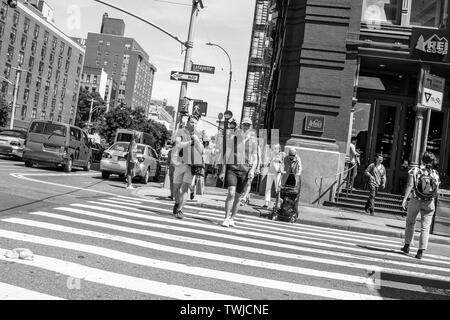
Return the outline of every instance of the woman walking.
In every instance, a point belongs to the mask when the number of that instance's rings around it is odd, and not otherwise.
[[[275,184],[275,191],[278,192],[280,186],[281,178],[281,173],[283,170],[284,153],[281,152],[281,148],[279,144],[276,144],[273,148],[270,159],[268,172],[267,173],[265,193],[265,205],[262,207],[266,208],[270,205],[272,188],[273,184]]]
[[[409,172],[409,177],[407,186],[403,200],[402,206],[407,212],[405,231],[405,239],[404,246],[400,249],[405,253],[409,253],[411,244],[413,240],[417,214],[421,213],[421,228],[419,242],[419,247],[415,258],[421,259],[425,250],[427,249],[430,228],[435,210],[435,199],[437,195],[440,182],[440,178],[436,170],[434,170],[437,160],[433,153],[429,152],[425,152],[422,157],[422,164],[418,167],[412,168]],[[411,195],[409,203],[407,203],[409,195]]]

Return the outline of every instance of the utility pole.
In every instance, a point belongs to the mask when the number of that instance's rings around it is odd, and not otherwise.
[[[191,17],[189,27],[188,38],[185,44],[186,49],[185,52],[185,56],[183,72],[190,72],[192,50],[193,46],[193,38],[195,22],[199,11],[199,4],[202,9],[204,8],[202,0],[192,0]],[[187,82],[183,81],[181,84],[179,100],[178,109],[176,115],[175,129],[174,131],[175,133],[181,120],[180,111],[189,111],[184,109],[186,104],[185,99],[187,91]]]
[[[16,107],[18,92],[18,88],[20,80],[21,72],[27,70],[24,70],[20,68],[13,67],[10,69],[14,69],[17,70],[16,77],[15,89],[14,94],[12,107],[10,125],[10,129],[12,130],[14,126],[14,120]]]
[[[91,122],[93,110],[93,106],[94,102],[98,102],[92,98],[90,99],[91,103],[90,107],[89,118],[88,123],[89,127],[91,126]]]

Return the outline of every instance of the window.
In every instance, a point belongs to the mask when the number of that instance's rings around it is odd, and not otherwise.
[[[39,91],[41,87],[41,80],[39,77],[36,81],[36,90]]]
[[[61,68],[62,64],[62,57],[59,57],[58,60],[58,69]]]
[[[25,49],[27,42],[27,37],[26,35],[22,35],[21,42],[21,49],[24,50],[25,50]]]
[[[59,114],[57,120],[59,122],[63,121],[62,120],[62,116],[63,115]]]
[[[47,108],[48,102],[48,97],[49,96],[45,95],[43,101],[42,108],[45,109]]]
[[[26,17],[24,20],[24,33],[28,33],[30,24],[30,19]]]
[[[81,64],[83,63],[83,56],[81,53],[79,56],[78,63]]]
[[[110,46],[110,42],[109,41],[105,44],[108,46]]]
[[[33,40],[32,43],[31,48],[31,52],[33,56],[36,52],[37,46],[37,42]]]
[[[55,84],[54,86],[53,93],[53,97],[56,97],[57,96],[58,88],[58,84]]]
[[[40,106],[39,105],[40,94],[37,92],[36,91],[34,98],[34,106],[36,107]]]
[[[362,21],[365,21],[369,23],[384,23],[398,25],[400,24],[400,10],[401,0],[364,0],[363,4],[362,13]]]
[[[34,39],[37,39],[39,37],[40,27],[40,26],[36,24],[34,30]]]
[[[41,111],[41,115],[40,119],[43,120],[45,120],[46,114],[46,112],[45,111]]]
[[[44,60],[46,56],[46,53],[47,49],[44,45],[41,50],[41,59],[42,59]]]
[[[51,110],[54,111],[56,106],[56,99],[52,99],[51,106]]]
[[[90,74],[86,76],[86,82],[89,83],[91,82],[91,75]]]
[[[44,68],[44,62],[41,61],[39,64],[39,68],[38,70],[39,76],[43,76],[42,75]]]
[[[67,83],[67,79],[66,75],[63,79],[63,83],[62,86],[65,87],[66,87]]]
[[[97,84],[97,75],[94,75],[93,79],[93,83],[96,84]]]
[[[13,44],[15,43],[17,31],[13,28],[12,27],[10,34],[10,43]]]
[[[54,53],[50,53],[49,61],[51,65],[52,63],[53,65],[54,59]]]
[[[10,46],[8,48],[7,54],[7,58],[8,62],[11,62],[14,54],[14,47]]]
[[[77,77],[79,77],[81,72],[81,68],[79,67],[77,67]]]
[[[125,48],[126,50],[130,50],[131,49],[131,45],[129,44],[125,44]]]
[[[66,92],[65,88],[64,87],[61,91],[61,100],[64,100]]]
[[[410,25],[420,26],[427,27],[439,28],[443,14],[444,9],[446,5],[447,0],[426,0],[428,1],[420,0],[411,0],[411,6]]]
[[[69,46],[68,48],[67,57],[70,58],[72,54],[72,47]]]
[[[0,17],[3,19],[5,19],[7,15],[8,6],[7,3],[6,3],[2,1],[1,7],[0,10]]]
[[[33,107],[31,117],[32,119],[36,119],[37,111],[37,110],[38,109],[34,108]],[[42,125],[43,126],[44,126],[43,122]],[[35,132],[37,131],[33,131],[31,132]],[[36,127],[38,126],[33,126]],[[40,133],[39,131],[38,133]]]
[[[99,46],[103,45],[103,40],[99,40],[98,43]]]
[[[48,68],[47,78],[50,79],[52,76],[52,68],[50,65]]]
[[[7,94],[8,90],[8,84],[9,86],[8,82],[4,81],[2,81],[1,91],[4,95]]]
[[[55,50],[57,46],[57,38],[54,36],[53,35],[52,42],[52,50]]]
[[[18,65],[20,68],[23,64],[24,58],[24,52],[19,52],[18,61]]]
[[[28,103],[29,95],[29,91],[30,90],[26,89],[24,91],[23,99],[23,103],[26,103],[24,104]]]
[[[18,25],[19,21],[19,12],[15,11],[13,15],[13,25],[16,27]]]
[[[52,113],[50,113],[49,118],[50,121],[53,121],[54,119],[54,114]]]
[[[60,44],[60,55],[63,55],[65,48],[65,44],[66,43],[62,42]]]
[[[57,69],[56,74],[55,81],[58,82],[60,78],[60,71],[58,70]]]
[[[0,22],[0,38],[3,37],[4,32],[5,28],[5,26],[4,22]]]
[[[46,45],[47,45],[49,38],[49,32],[47,31],[45,31],[44,36],[44,40],[43,44]]]
[[[44,94],[47,95],[48,95],[50,87],[50,81],[46,81],[45,87],[44,90]]]
[[[21,110],[21,114],[22,120],[24,120],[26,116],[27,112],[27,106],[25,105],[23,105]]]
[[[26,84],[27,86],[31,85],[32,79],[32,73],[28,72],[27,71],[26,80]]]
[[[65,72],[68,73],[69,71],[70,66],[70,62],[68,59],[66,62],[65,68]]]

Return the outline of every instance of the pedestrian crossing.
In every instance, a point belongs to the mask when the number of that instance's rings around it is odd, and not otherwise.
[[[0,264],[5,271],[0,276],[0,299],[65,299],[77,299],[92,295],[96,292],[115,293],[108,298],[117,299],[135,294],[144,299],[232,300],[259,299],[333,299],[356,300],[405,299],[450,299],[450,257],[427,253],[421,261],[400,253],[401,240],[383,236],[297,224],[291,224],[267,220],[258,217],[239,215],[236,219],[237,228],[225,228],[220,225],[223,219],[223,211],[196,207],[189,204],[185,209],[185,220],[175,219],[172,214],[173,202],[122,196],[105,196],[6,218],[0,220]],[[5,257],[6,251],[15,248],[29,248],[35,255],[34,260],[13,260]],[[55,283],[47,286],[41,283]]]

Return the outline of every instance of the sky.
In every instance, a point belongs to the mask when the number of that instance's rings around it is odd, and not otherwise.
[[[215,67],[215,74],[200,73],[199,83],[188,83],[187,97],[208,102],[208,115],[203,119],[216,124],[218,114],[225,111],[228,87],[230,66],[227,56],[223,51],[216,47],[205,45],[208,41],[222,46],[231,57],[233,75],[230,93],[229,109],[233,112],[235,119],[239,122],[242,109],[255,4],[255,0],[202,0],[205,8],[200,10],[194,28],[192,59],[193,63]],[[135,38],[149,55],[151,63],[157,68],[151,99],[167,99],[169,105],[178,106],[181,82],[170,80],[170,71],[183,71],[184,55],[181,44],[155,28],[121,12],[92,0],[46,0],[53,9],[56,26],[69,36],[86,38],[88,32],[100,32],[102,16],[106,11],[110,17],[123,19],[126,25],[125,36]],[[191,0],[103,0],[134,13],[171,33],[183,41],[187,41],[191,9]],[[212,134],[216,128],[200,120],[201,127]]]

